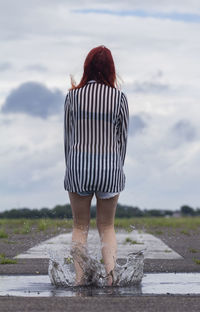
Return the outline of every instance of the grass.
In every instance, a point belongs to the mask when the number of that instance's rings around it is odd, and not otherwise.
[[[0,264],[16,264],[17,262],[17,260],[8,258],[5,257],[5,254],[0,254]]]
[[[126,244],[127,243],[134,244],[132,245],[137,244],[144,244],[142,243],[141,243],[131,239],[131,238],[128,237],[126,238],[124,243]]]
[[[179,229],[184,231],[186,234],[186,231],[191,230],[195,230],[200,229],[200,217],[186,217],[174,218],[154,217],[143,217],[139,218],[133,218],[115,219],[115,226],[117,227],[126,229],[128,232],[132,231],[131,226],[134,226],[133,225],[138,229],[144,229],[147,231],[149,231],[153,229],[156,231],[161,231],[161,228],[166,229],[166,228],[171,230],[175,229]]]
[[[189,232],[185,230],[181,230],[180,233],[185,235],[190,236],[190,233]]]
[[[37,227],[38,231],[45,231],[47,229],[52,226],[51,221],[52,220],[46,219],[40,219],[42,220],[38,220],[38,222]]]
[[[153,234],[160,235],[164,234],[163,233],[163,231],[157,230],[156,231],[155,230]]]
[[[0,219],[0,225],[5,226],[9,225],[9,228],[12,229],[18,228],[23,226],[25,222],[26,223],[30,225],[30,226],[36,223],[39,220],[33,219],[18,218],[16,219],[8,219],[4,218],[6,219]]]
[[[5,257],[5,255],[6,254],[2,253],[0,254],[0,258]]]
[[[1,229],[0,232],[0,238],[8,238],[8,235],[4,229]]]
[[[18,228],[13,231],[15,235],[16,234],[27,234],[31,232],[31,227],[29,223],[30,222],[24,222],[23,226]]]
[[[196,249],[191,248],[190,247],[189,252],[194,253],[198,253],[198,250]]]
[[[161,230],[166,228],[171,230],[176,229],[180,229],[182,234],[187,235],[189,230],[195,230],[200,229],[200,217],[185,217],[175,218],[153,217],[143,217],[139,218],[115,218],[115,227],[124,229],[128,232],[133,231],[132,226],[134,226],[139,230],[144,230],[144,229],[148,232],[153,230],[155,234],[160,235],[162,231]],[[22,218],[20,219],[0,219],[0,226],[4,227],[9,227],[14,233],[19,234],[25,234],[31,232],[35,228],[39,231],[45,231],[51,228],[56,231],[59,228],[71,229],[73,224],[73,219],[52,219],[48,218],[30,219],[26,219]],[[90,227],[92,228],[96,227],[96,220],[91,218]],[[7,235],[6,231],[1,229],[0,235]]]
[[[6,244],[17,244],[19,242],[15,241],[8,240],[4,240],[2,241]]]
[[[0,258],[0,264],[16,264],[17,262],[17,260],[6,258]]]
[[[31,228],[29,224],[26,222],[25,222],[20,232],[20,234],[27,234],[31,232]]]
[[[195,259],[192,260],[196,263],[194,264],[200,265],[200,259],[193,258]]]

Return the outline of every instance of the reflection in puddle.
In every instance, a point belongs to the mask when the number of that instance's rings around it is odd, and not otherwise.
[[[122,286],[110,287],[96,287],[92,286],[78,287],[65,287],[65,288],[53,286],[48,275],[34,275],[10,276],[8,275],[0,276],[0,296],[4,296],[8,295],[12,296],[45,297],[55,296],[62,297],[66,296],[69,297],[80,296],[84,297],[91,296],[129,296],[151,294],[179,294],[183,295],[188,294],[200,294],[200,273],[153,273],[149,274],[145,274],[140,285],[121,287]]]

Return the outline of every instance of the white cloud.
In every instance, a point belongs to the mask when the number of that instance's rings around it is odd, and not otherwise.
[[[125,169],[127,177],[127,185],[120,197],[120,202],[148,208],[178,208],[184,203],[198,205],[200,193],[197,189],[199,172],[199,140],[200,136],[199,115],[199,98],[200,68],[199,61],[200,45],[199,36],[200,24],[169,20],[167,19],[145,18],[133,16],[122,17],[99,14],[82,14],[72,13],[72,9],[95,8],[102,8],[120,10],[142,10],[156,12],[172,12],[200,14],[200,5],[198,1],[113,1],[77,1],[73,3],[69,1],[21,1],[16,2],[10,1],[0,1],[1,22],[5,26],[0,28],[1,43],[0,56],[3,70],[1,76],[0,109],[1,109],[11,91],[26,82],[33,81],[46,86],[49,90],[58,89],[65,94],[70,86],[68,74],[74,74],[76,81],[80,79],[85,57],[89,50],[100,43],[108,46],[112,51],[119,76],[123,78],[122,88],[128,96],[131,121],[135,121],[129,139]],[[62,140],[62,112],[45,120],[22,114],[11,114],[5,115],[0,111],[0,139],[1,143],[0,160],[0,186],[2,208],[11,208],[16,205],[35,207],[50,206],[68,201],[67,195],[63,188],[64,166],[64,158]],[[195,133],[192,139],[185,140],[171,130],[180,120],[187,120],[189,126],[183,129],[183,133]],[[137,131],[143,120],[145,125],[141,131]]]

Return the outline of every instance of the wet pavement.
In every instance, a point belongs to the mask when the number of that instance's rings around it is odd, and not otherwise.
[[[54,287],[51,283],[48,275],[42,275],[38,276],[32,275],[12,276],[10,275],[0,276],[0,296],[14,296],[37,297],[49,297],[53,296],[62,297],[74,297],[79,296],[86,297],[101,296],[105,297],[110,296],[131,297],[135,295],[161,295],[159,294],[189,295],[200,294],[200,273],[157,273],[159,274],[154,273],[150,274],[145,274],[140,284],[127,287],[94,287],[90,286],[84,287]]]
[[[124,252],[144,250],[145,261],[144,262],[144,270],[145,274],[140,286],[129,287],[107,288],[100,289],[92,287],[77,289],[59,289],[52,285],[48,276],[48,252],[49,248],[57,248],[61,251],[69,242],[71,235],[70,233],[65,233],[44,241],[25,251],[23,251],[17,257],[18,264],[1,265],[0,275],[1,274],[0,288],[1,290],[0,303],[0,311],[30,312],[35,311],[52,311],[56,312],[61,311],[88,311],[108,311],[146,311],[151,312],[162,311],[183,311],[195,312],[200,310],[200,289],[199,282],[200,266],[194,264],[192,257],[197,256],[192,254],[191,261],[188,257],[183,257],[185,251],[187,246],[197,248],[191,244],[197,241],[194,235],[184,237],[184,241],[180,236],[176,236],[163,235],[164,241],[150,234],[139,231],[135,231],[135,235],[127,232],[118,237],[119,245],[123,250],[121,256],[118,253],[118,257],[123,257]],[[92,247],[97,240],[97,236],[92,235],[88,238]],[[124,242],[128,237],[132,242]],[[176,274],[173,272],[180,272]]]

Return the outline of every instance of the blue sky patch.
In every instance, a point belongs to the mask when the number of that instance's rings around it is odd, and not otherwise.
[[[72,10],[73,13],[92,14],[105,14],[109,15],[126,16],[135,16],[145,18],[151,17],[161,19],[171,19],[169,20],[188,22],[199,23],[200,21],[200,15],[196,14],[187,13],[169,12],[168,13],[164,12],[151,12],[143,10],[119,10],[99,9],[76,9]]]

